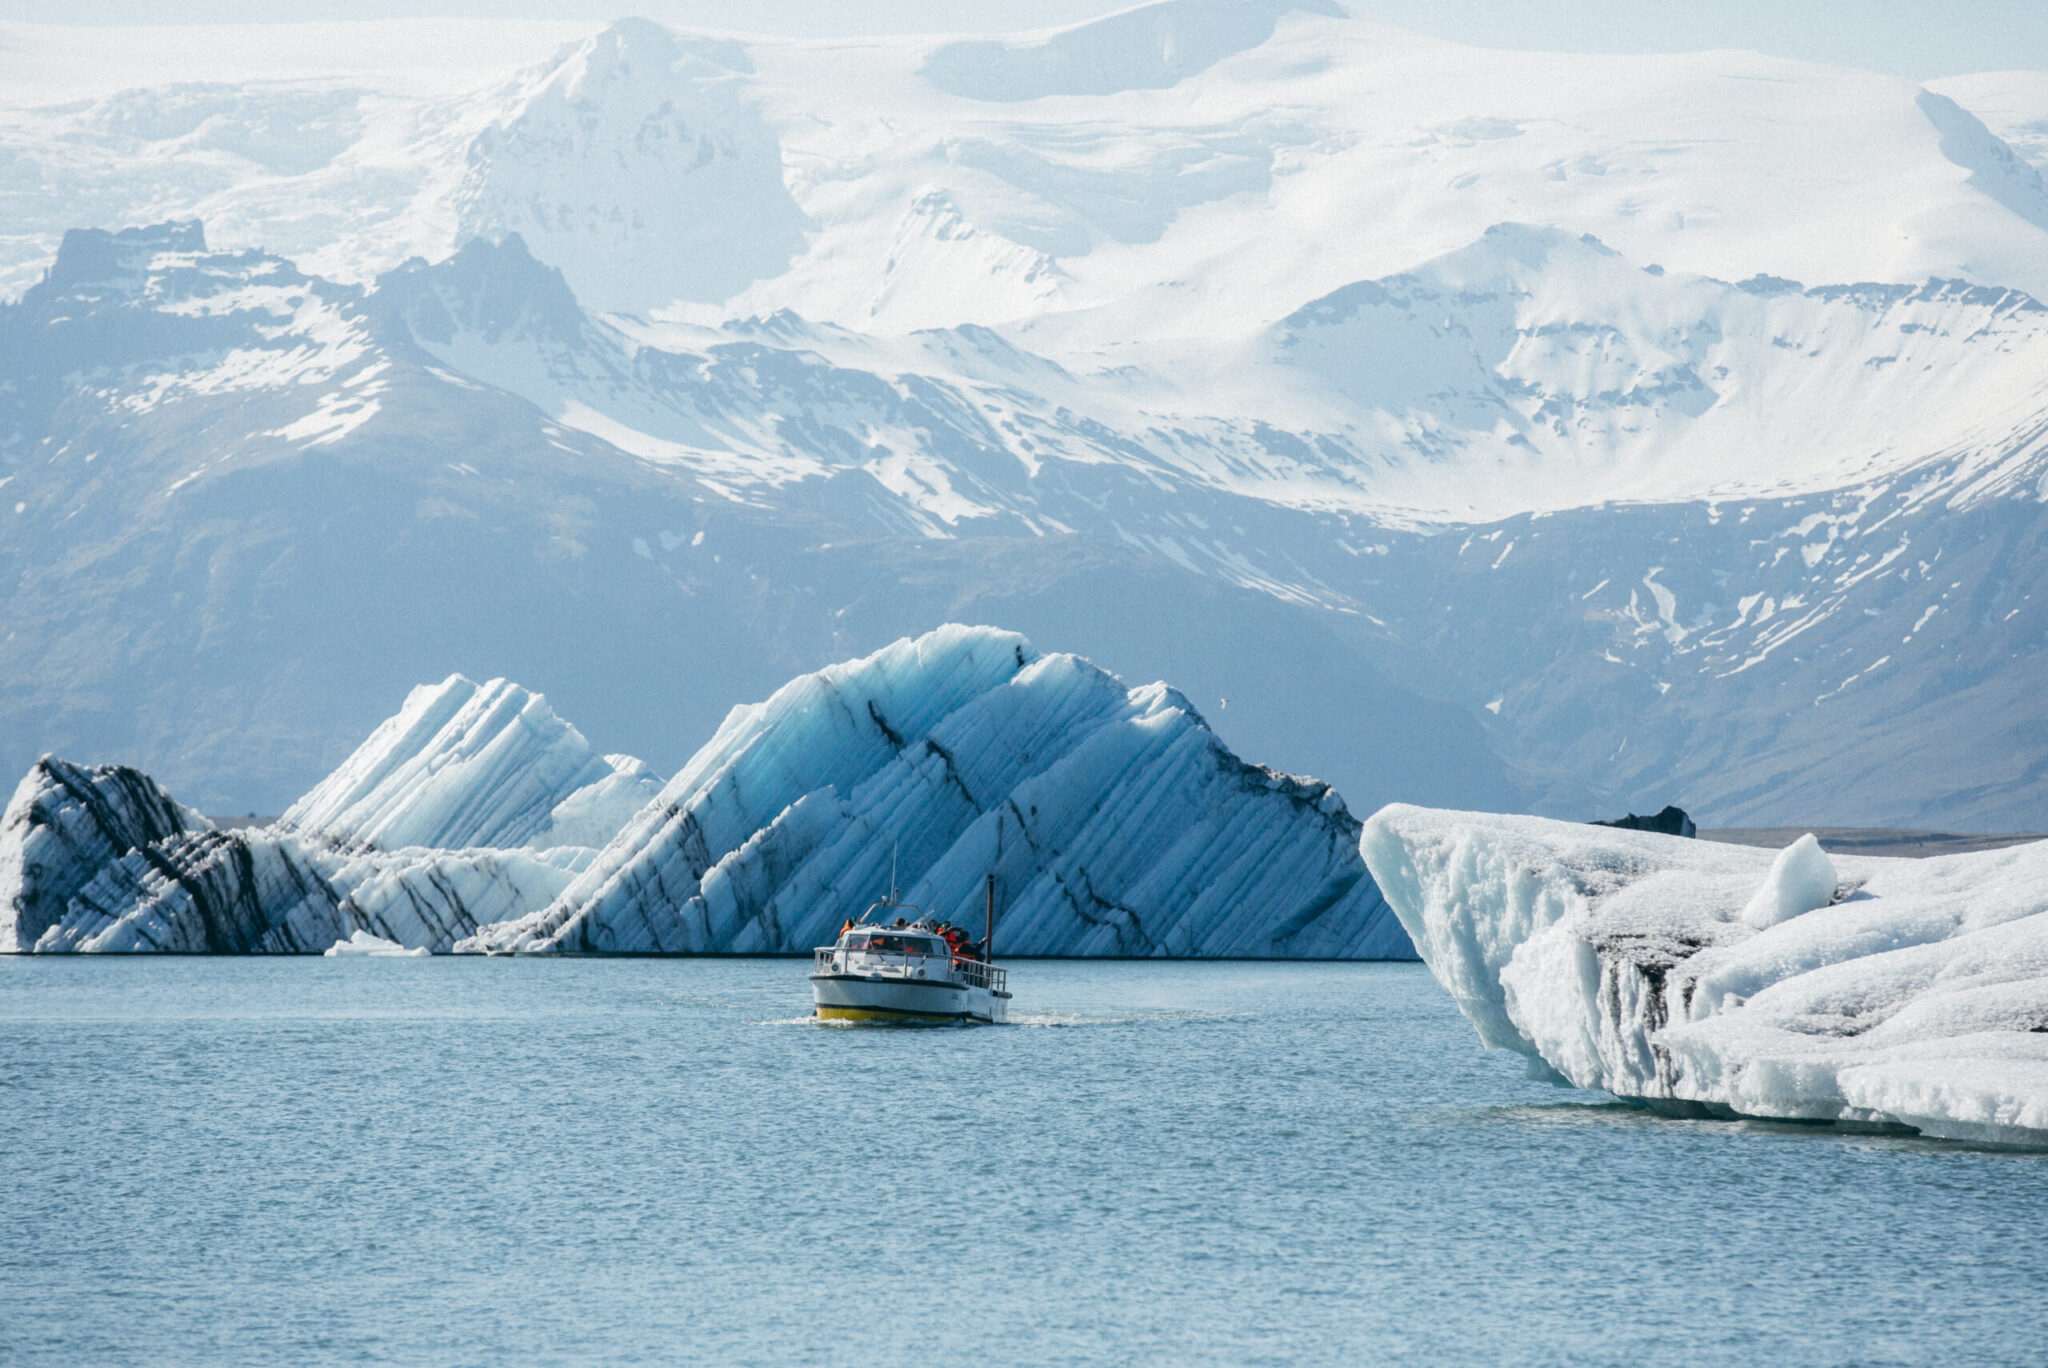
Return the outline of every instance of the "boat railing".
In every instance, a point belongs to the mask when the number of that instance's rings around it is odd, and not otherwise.
[[[1006,969],[979,960],[954,956],[951,967],[962,981],[976,987],[986,988],[997,993],[1005,991]]]
[[[814,948],[814,972],[832,972],[850,968],[854,956],[865,956],[871,961],[879,960],[905,974],[911,970],[913,960],[918,961],[920,970],[934,961],[945,961],[948,956],[899,951],[885,951],[829,946]],[[950,971],[959,981],[999,993],[1005,991],[1006,969],[978,960],[955,955],[950,957]]]

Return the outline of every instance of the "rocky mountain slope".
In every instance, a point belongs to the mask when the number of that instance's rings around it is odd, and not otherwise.
[[[1332,779],[1358,808],[1393,799],[1574,814],[1681,800],[1710,825],[1791,821],[2038,829],[2048,800],[2040,557],[2048,495],[2048,195],[2032,162],[2027,79],[1912,83],[1737,54],[1601,59],[1472,51],[1364,23],[1335,7],[1173,0],[1065,31],[985,40],[764,41],[618,23],[515,72],[438,88],[355,35],[319,71],[276,83],[90,88],[0,111],[17,233],[0,243],[0,275],[22,291],[0,314],[0,759],[133,757],[208,808],[275,810],[335,764],[404,687],[457,670],[537,683],[611,748],[674,772],[729,707],[798,673],[953,618],[999,622],[1140,677],[1174,677],[1233,746]]]

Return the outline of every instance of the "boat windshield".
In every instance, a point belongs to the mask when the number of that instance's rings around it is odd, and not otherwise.
[[[849,950],[862,950],[870,952],[943,956],[949,953],[943,941],[936,938],[919,935],[906,935],[899,933],[868,933],[855,932],[847,934],[844,947]]]

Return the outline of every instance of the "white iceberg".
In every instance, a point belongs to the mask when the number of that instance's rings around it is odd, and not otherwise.
[[[1393,804],[1364,824],[1361,854],[1430,968],[1490,1046],[1521,1051],[1569,1082],[1681,1112],[1911,1127],[1926,1135],[1999,1144],[2048,1145],[2048,842],[1920,861],[1826,855],[1810,837],[1776,856],[1767,851],[1525,817],[1437,811]]]
[[[436,685],[414,688],[399,713],[379,726],[344,763],[285,812],[280,825],[294,831],[385,849],[602,845],[661,788],[661,779],[636,758],[596,754],[577,730],[557,716],[543,697],[501,678],[478,684],[458,674]]]
[[[28,947],[40,952],[315,953],[360,929],[414,948],[443,953],[481,926],[544,907],[595,854],[590,849],[439,851],[415,848],[392,852],[347,848],[290,833],[209,831],[162,840],[110,862],[71,898],[62,915]]]
[[[45,755],[19,783],[0,823],[0,952],[181,952],[310,954],[360,931],[421,950],[446,950],[482,926],[546,906],[595,855],[594,845],[527,850],[375,849],[362,832],[485,829],[545,837],[550,816],[566,811],[583,830],[600,827],[648,777],[587,753],[574,767],[562,762],[583,740],[545,711],[545,702],[514,688],[521,705],[488,744],[438,753],[435,774],[410,787],[424,814],[367,787],[361,811],[378,811],[382,822],[341,828],[337,837],[290,829],[224,831],[174,800],[148,775],[124,766],[81,766]],[[461,679],[434,690],[415,690],[408,709],[423,696],[486,692]],[[466,776],[473,792],[463,798],[460,784],[437,776]],[[525,762],[486,762],[510,749]],[[314,794],[345,789],[330,777]],[[349,761],[360,772],[368,744]]]
[[[323,956],[333,958],[356,957],[425,957],[431,952],[424,948],[407,948],[395,942],[358,930],[345,940],[338,940],[323,952]]]
[[[795,952],[830,939],[841,920],[887,889],[896,867],[909,901],[972,928],[981,926],[985,874],[996,875],[1002,906],[996,941],[1002,954],[1407,958],[1412,952],[1356,855],[1356,823],[1330,786],[1246,764],[1227,749],[1183,696],[1161,683],[1134,689],[1075,655],[1040,655],[1023,637],[989,628],[951,625],[791,682],[763,704],[735,709],[716,735],[545,911],[483,929],[458,951]]]

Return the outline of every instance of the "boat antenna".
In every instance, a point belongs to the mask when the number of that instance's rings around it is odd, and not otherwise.
[[[991,871],[986,877],[986,918],[983,961],[992,963],[992,948],[993,926],[995,915],[995,875]]]
[[[898,902],[897,865],[900,852],[900,837],[892,845],[892,866],[890,900],[892,906]]]

